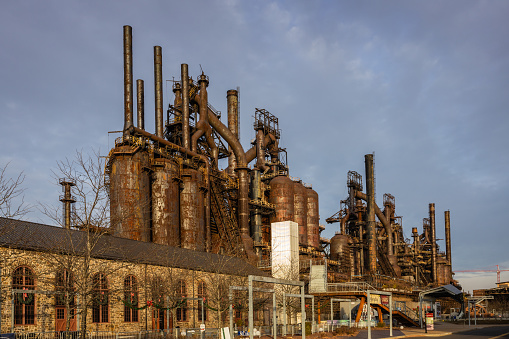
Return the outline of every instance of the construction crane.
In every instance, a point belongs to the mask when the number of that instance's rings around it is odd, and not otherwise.
[[[509,271],[509,269],[504,269],[500,270],[499,267],[499,265],[494,265],[498,268],[495,270],[455,270],[455,273],[462,272],[471,272],[475,273],[480,272],[496,272],[497,274],[497,283],[500,283],[500,272],[505,271]]]

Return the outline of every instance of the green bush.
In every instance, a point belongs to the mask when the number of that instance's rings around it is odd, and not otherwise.
[[[305,331],[306,335],[311,335],[312,333],[311,334],[312,330],[312,326],[311,322],[306,322],[305,325]]]
[[[385,327],[384,323],[382,322],[378,322],[376,326],[376,327],[381,328]]]

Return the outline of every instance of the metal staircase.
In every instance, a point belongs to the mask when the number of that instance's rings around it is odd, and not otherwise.
[[[238,227],[237,221],[234,215],[232,200],[225,184],[218,178],[211,177],[211,216],[213,220],[212,227],[212,233],[217,233],[221,241],[221,245],[229,255],[240,257],[245,257],[245,252],[242,241],[240,231]]]

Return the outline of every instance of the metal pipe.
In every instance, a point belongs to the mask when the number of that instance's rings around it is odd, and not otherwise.
[[[190,98],[189,95],[189,87],[188,64],[181,64],[181,76],[182,98],[182,129],[183,143],[182,145],[184,149],[190,150],[191,147],[190,142],[190,129],[189,118],[190,120],[189,103]]]
[[[227,91],[227,103],[228,123],[228,127],[234,136],[238,139],[239,132],[238,121],[238,91],[233,89]],[[228,167],[232,174],[233,174],[237,165],[237,160],[235,156],[232,152],[231,146],[229,145],[229,149],[230,155],[228,159]]]
[[[208,145],[211,149],[212,156],[214,159],[214,163],[217,167],[218,162],[219,152],[217,145],[216,145],[212,135],[212,131],[209,123],[208,112],[209,111],[208,104],[208,98],[207,87],[209,82],[207,77],[202,73],[198,81],[200,89],[199,94],[196,95],[195,98],[199,107],[199,113],[200,117],[198,122],[196,125],[197,131],[192,135],[191,140],[191,148],[195,153],[197,149],[197,144],[200,137],[204,134]]]
[[[262,237],[262,217],[260,209],[256,208],[253,212],[253,216],[251,220],[252,224],[251,231],[252,236],[254,240],[255,244],[261,243]],[[256,201],[261,200],[261,174],[259,170],[255,168],[252,172],[253,176],[251,182],[251,198]]]
[[[431,234],[432,264],[432,274],[433,282],[436,283],[438,282],[437,269],[437,262],[436,243],[436,239],[435,218],[435,204],[430,202],[429,207],[429,212],[430,224]]]
[[[123,132],[126,136],[127,131],[133,124],[133,73],[132,50],[132,27],[127,25],[123,27],[123,39],[124,61],[124,128]]]
[[[448,265],[452,265],[451,250],[451,244],[450,223],[450,211],[448,210],[444,212],[445,222],[446,252],[446,258]]]
[[[375,212],[375,199],[374,192],[375,194],[374,179],[374,173],[373,154],[366,154],[365,157],[366,185],[367,207],[367,231],[368,253],[368,266],[369,274],[374,275],[376,274],[377,265],[376,248],[376,235]]]
[[[264,172],[270,168],[265,164],[265,147],[263,143],[264,143],[264,133],[262,129],[258,129],[256,132],[256,145],[257,161],[256,165],[260,170]]]
[[[209,108],[209,120],[210,124],[225,140],[232,148],[237,161],[237,166],[236,171],[238,172],[239,180],[238,214],[239,218],[239,224],[242,234],[248,237],[244,239],[248,241],[249,235],[249,199],[248,201],[249,185],[248,170],[245,153],[239,141],[235,136],[217,117]]]
[[[137,79],[137,127],[141,129],[145,129],[144,126],[144,81],[140,79]]]
[[[392,226],[390,223],[390,219],[386,218],[386,217],[375,202],[374,204],[375,208],[375,214],[378,218],[384,227],[388,236],[388,241],[387,252],[388,256],[393,254],[392,228]],[[358,191],[355,191],[355,197],[363,200],[367,202],[368,200],[367,195],[362,192]],[[391,236],[389,236],[390,233]]]
[[[162,68],[162,48],[159,46],[154,46],[154,76],[155,110],[155,133],[157,137],[164,138],[163,127],[163,91]]]
[[[248,164],[252,161],[257,157],[257,145],[255,145],[245,152],[246,156],[246,161]],[[270,133],[264,136],[262,146],[265,149],[269,144],[273,143],[277,140],[275,136]]]

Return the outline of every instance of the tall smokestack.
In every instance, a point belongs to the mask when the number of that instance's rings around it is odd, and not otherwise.
[[[189,117],[190,119],[189,104],[190,99],[189,96],[189,86],[188,65],[183,63],[181,66],[181,78],[182,86],[181,84],[182,92],[182,121],[183,147],[188,150],[192,149],[191,148],[190,141],[190,134]]]
[[[144,129],[144,81],[140,79],[137,79],[137,127],[141,129]]]
[[[227,103],[228,123],[228,127],[234,136],[238,139],[239,132],[238,119],[238,94],[237,90],[227,90]],[[232,172],[233,175],[235,169],[237,166],[237,161],[233,153],[230,144],[228,147],[230,154],[229,159],[228,157],[229,168]]]
[[[450,224],[450,211],[448,210],[444,212],[445,219],[445,223],[446,251],[446,259],[448,264],[452,266],[451,249],[451,243]]]
[[[155,99],[155,128],[156,136],[162,138],[164,137],[163,130],[163,98],[162,61],[162,48],[159,46],[154,46],[154,77]]]
[[[59,201],[63,202],[64,207],[63,211],[64,221],[64,226],[67,230],[71,228],[72,220],[71,206],[76,202],[75,198],[71,194],[71,187],[76,185],[72,180],[63,178],[59,180],[59,183],[62,187],[63,192],[64,190],[64,195],[60,197]]]
[[[132,49],[132,30],[131,26],[123,26],[124,57],[124,131],[124,135],[126,135],[128,130],[133,124],[133,90]]]
[[[365,157],[366,185],[367,205],[367,230],[368,252],[368,264],[369,274],[374,275],[376,274],[377,265],[376,248],[376,230],[375,217],[374,174],[373,154],[366,154]]]
[[[437,261],[436,242],[436,238],[435,217],[435,204],[430,202],[429,207],[429,214],[430,226],[431,234],[432,256],[432,274],[433,282],[436,283],[438,282],[437,269]]]

